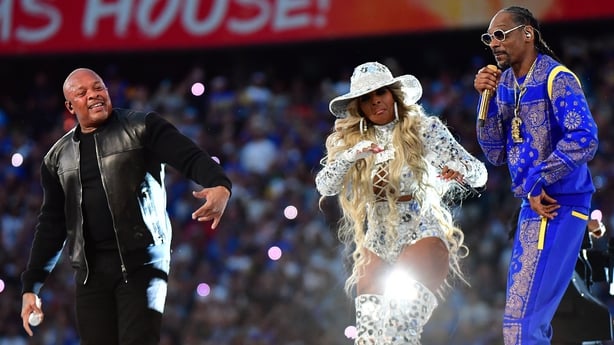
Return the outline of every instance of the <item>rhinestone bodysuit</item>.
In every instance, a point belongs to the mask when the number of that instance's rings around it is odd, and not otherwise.
[[[392,137],[396,122],[374,127],[377,144],[384,149],[375,155],[373,169],[370,173],[374,183],[375,202],[367,205],[367,231],[364,245],[387,262],[395,262],[404,245],[413,243],[421,238],[433,236],[441,238],[446,242],[444,231],[438,223],[429,204],[420,204],[415,200],[396,203],[397,222],[394,226],[396,233],[392,236],[386,236],[390,211],[384,195],[385,191],[383,187],[389,182],[388,163],[395,158],[396,151],[392,143]],[[425,148],[425,159],[427,163],[427,184],[431,186],[431,194],[424,198],[425,203],[440,202],[442,196],[450,187],[450,183],[438,177],[440,167],[447,166],[462,173],[466,182],[472,186],[479,187],[485,184],[487,177],[487,172],[484,164],[471,155],[460,145],[441,121],[434,117],[423,117],[422,129],[421,133]],[[321,195],[337,195],[342,189],[343,178],[354,163],[340,157],[326,164],[316,177],[316,186]],[[403,166],[397,192],[399,196],[414,195],[418,189],[418,184],[408,166]]]

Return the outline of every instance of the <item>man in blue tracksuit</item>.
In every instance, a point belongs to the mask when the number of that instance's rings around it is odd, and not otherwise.
[[[571,279],[587,223],[592,194],[595,190],[587,164],[593,157],[598,147],[597,128],[577,77],[561,64],[542,38],[538,22],[528,9],[514,6],[500,10],[492,19],[487,33],[482,35],[482,40],[492,51],[500,69],[481,68],[476,75],[473,87],[485,98],[484,90],[494,96],[478,107],[480,113],[477,129],[478,141],[488,160],[495,165],[507,164],[511,177],[513,194],[522,200],[509,269],[503,323],[504,344],[549,344],[552,337],[551,321]]]

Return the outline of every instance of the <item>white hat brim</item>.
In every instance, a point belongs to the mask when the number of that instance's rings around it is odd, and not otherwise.
[[[407,74],[392,79],[386,82],[372,84],[365,88],[358,90],[351,91],[343,95],[336,97],[329,102],[329,111],[335,116],[339,118],[344,118],[349,115],[347,109],[349,104],[356,98],[369,93],[382,87],[400,83],[400,87],[403,93],[403,102],[408,105],[414,104],[422,97],[422,88],[420,83],[415,76]]]

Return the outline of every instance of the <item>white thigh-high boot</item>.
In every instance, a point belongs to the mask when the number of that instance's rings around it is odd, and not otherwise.
[[[356,317],[356,322],[357,336],[355,340],[355,345],[378,345],[382,344],[381,339],[383,333],[381,319],[381,310],[383,299],[383,295],[367,294],[362,294],[355,297]]]
[[[423,327],[431,317],[433,311],[438,305],[436,297],[429,289],[418,281],[412,280],[405,289],[406,293],[401,296],[391,296],[371,294],[362,294],[355,298],[357,336],[355,340],[355,345],[420,345],[420,339]]]
[[[412,280],[407,287],[402,295],[383,296],[381,307],[381,312],[383,333],[382,340],[378,345],[419,345],[423,327],[431,317],[433,311],[438,305],[436,296],[428,288],[418,281]]]

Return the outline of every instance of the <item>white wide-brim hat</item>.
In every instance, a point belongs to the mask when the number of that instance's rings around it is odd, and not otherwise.
[[[332,114],[340,118],[346,118],[349,114],[347,109],[350,102],[354,99],[385,86],[399,84],[403,93],[403,102],[409,105],[414,104],[419,100],[422,95],[422,88],[420,83],[415,76],[407,74],[395,78],[386,66],[378,62],[367,62],[356,67],[350,79],[350,91],[343,95],[334,98],[329,104],[329,109]]]

